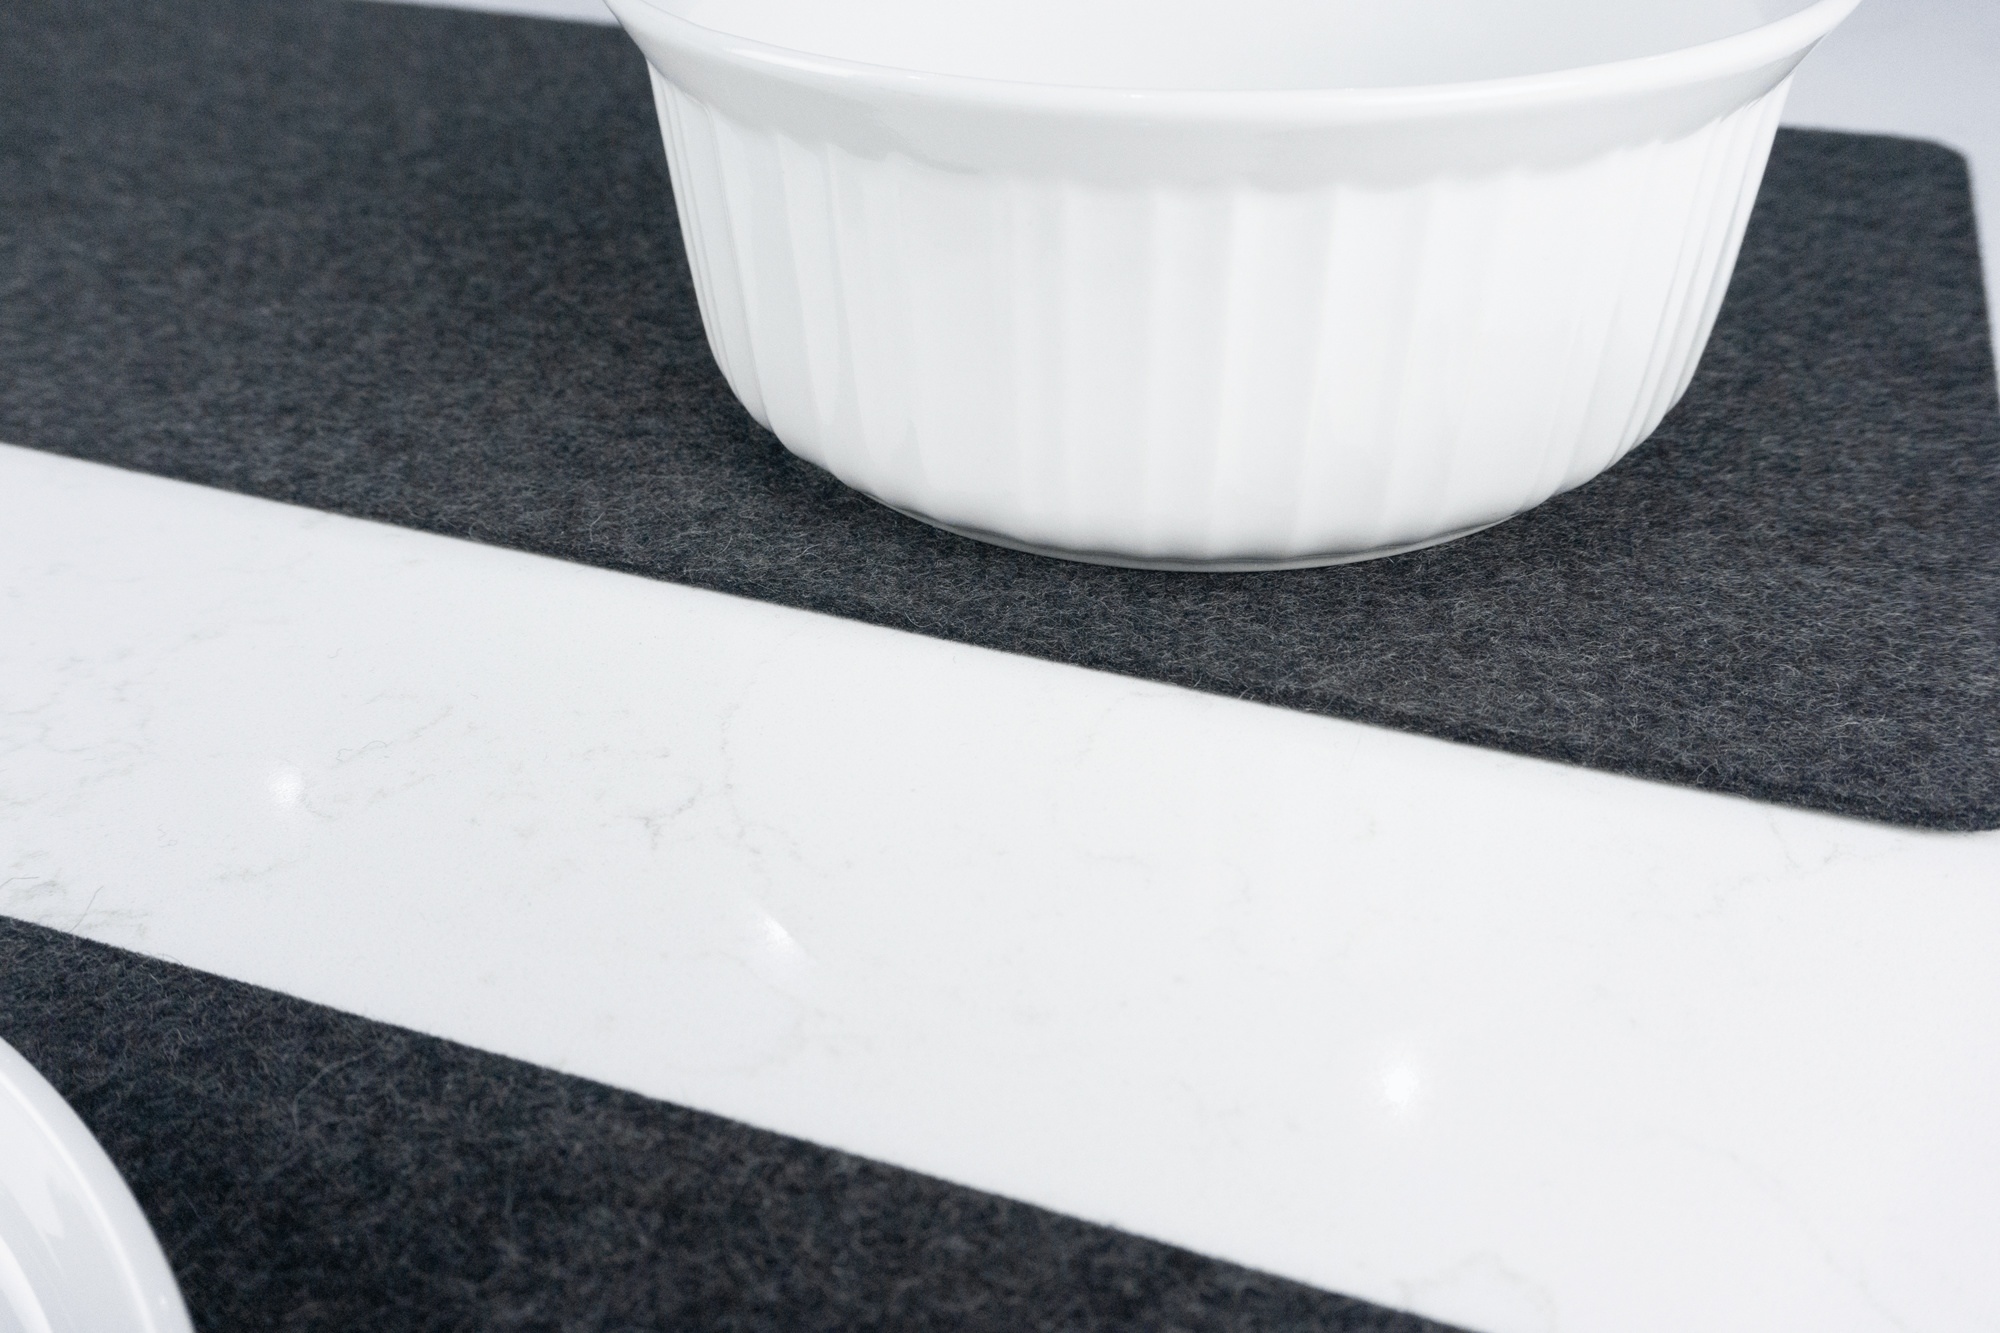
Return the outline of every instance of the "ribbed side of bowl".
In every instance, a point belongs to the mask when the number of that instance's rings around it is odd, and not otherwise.
[[[1716,315],[1767,158],[1787,84],[1691,133],[1557,167],[1527,166],[1392,188],[1337,184],[1281,191],[1244,184],[1133,186],[950,170],[895,155],[870,157],[734,120],[655,74],[653,80],[684,235],[711,348],[734,391],[788,448],[883,501],[940,523],[1030,547],[1128,563],[1251,566],[1352,558],[1421,543],[1503,519],[1596,475],[1650,433],[1686,388]]]

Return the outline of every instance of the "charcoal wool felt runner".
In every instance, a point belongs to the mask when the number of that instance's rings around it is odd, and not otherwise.
[[[985,1333],[1451,1333],[1444,1326],[924,1176],[9,919],[0,918],[0,1034],[47,1077],[106,1148],[156,1231],[203,1333],[448,1329],[788,1333],[926,1330]]]
[[[1095,568],[1002,550],[938,532],[876,504],[787,453],[737,405],[712,362],[698,318],[640,57],[615,29],[335,0],[12,0],[0,9],[0,441],[1024,654],[1650,778],[1888,821],[1948,829],[2000,827],[2000,416],[1964,162],[1937,145],[1836,133],[1782,132],[1717,331],[1687,397],[1654,437],[1606,475],[1521,517],[1454,544],[1362,565],[1271,574],[1197,575]]]

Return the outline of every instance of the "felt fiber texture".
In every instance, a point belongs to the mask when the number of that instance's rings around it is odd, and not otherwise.
[[[708,354],[679,238],[641,58],[615,29],[331,0],[12,0],[0,9],[0,440],[1020,653],[1642,776],[1891,821],[1959,830],[2000,826],[2000,421],[1965,166],[1942,147],[1878,137],[1782,132],[1718,330],[1686,399],[1652,440],[1603,477],[1518,519],[1444,547],[1351,567],[1251,575],[1133,572],[1032,557],[944,534],[887,510],[788,454],[735,403]]]
[[[208,1333],[320,1330],[770,1330],[919,1330],[1177,1333],[1447,1333],[1444,1326],[818,1146],[9,919],[0,918],[0,1038],[15,1046],[67,1099],[116,1163],[162,1242],[198,1327]]]

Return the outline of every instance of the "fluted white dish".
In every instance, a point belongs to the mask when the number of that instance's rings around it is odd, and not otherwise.
[[[1687,387],[1726,289],[1794,68],[1857,0],[1036,0],[944,6],[925,0],[608,0],[648,60],[683,234],[711,350],[741,403],[788,448],[884,503],[954,531],[1045,553],[1118,564],[1220,570],[1298,566],[1382,556],[1479,530],[1590,480],[1651,433]]]
[[[27,1333],[191,1333],[191,1325],[175,1280],[147,1222],[109,1158],[63,1099],[16,1050],[0,1041],[0,1328]]]

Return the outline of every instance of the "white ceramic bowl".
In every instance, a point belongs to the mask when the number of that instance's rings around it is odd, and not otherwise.
[[[60,1095],[10,1046],[0,1041],[0,1328],[28,1333],[193,1333],[181,1295],[150,1227],[109,1158]]]
[[[1598,474],[1650,433],[1686,388],[1726,287],[1794,67],[1855,0],[868,0],[609,0],[649,62],[683,232],[712,351],[743,405],[790,449],[886,504],[967,535],[1071,558],[1173,568],[1246,569],[1358,560],[1448,539],[1508,518]]]

